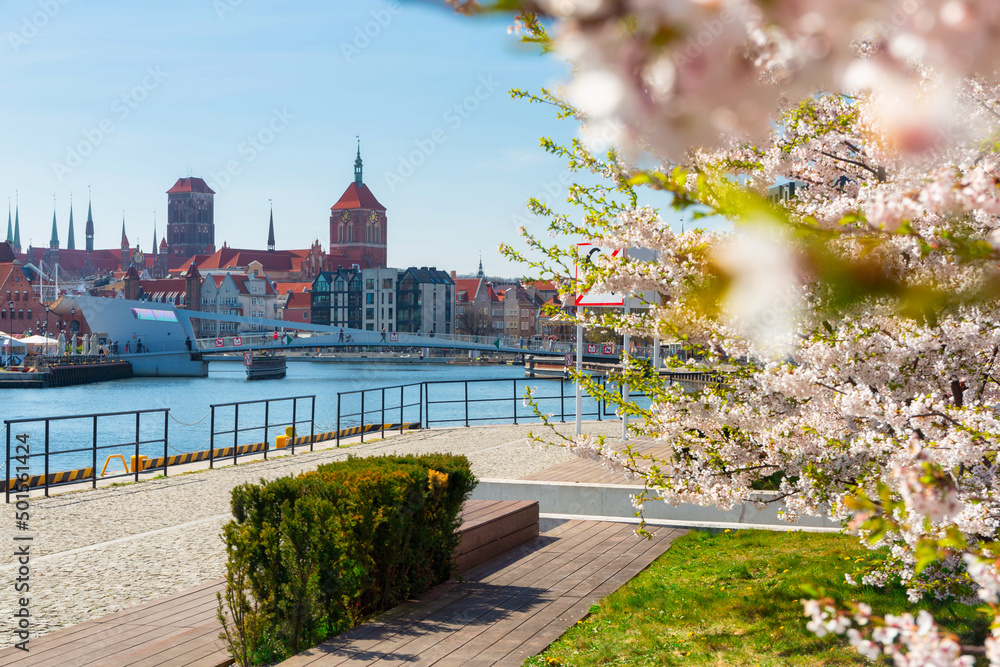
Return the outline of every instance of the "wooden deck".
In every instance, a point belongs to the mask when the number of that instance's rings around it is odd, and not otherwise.
[[[0,651],[0,667],[72,667],[79,666],[150,667],[160,665],[175,667],[222,667],[233,663],[218,640],[221,628],[216,618],[216,592],[224,590],[224,580],[218,580],[91,621],[68,627],[30,641],[28,653],[11,647]],[[538,502],[469,501],[463,507],[460,545],[455,553],[460,573],[535,537],[538,533]]]
[[[217,639],[220,629],[216,616],[215,592],[223,590],[224,580],[219,579],[173,595],[91,621],[69,627],[30,641],[28,653],[11,647],[0,651],[0,667],[22,667],[146,667],[158,665],[201,667],[220,667],[233,664]]]
[[[553,466],[523,478],[528,480],[596,484],[622,484],[629,485],[642,484],[634,480],[629,480],[622,472],[614,472],[595,461],[582,458],[578,458]],[[633,451],[654,456],[666,453],[666,448],[661,445],[657,445],[648,438],[630,440],[628,444],[632,446]],[[615,446],[623,449],[622,443],[616,443]]]
[[[452,580],[436,588],[418,601],[411,602],[282,663],[279,667],[341,667],[367,665],[392,665],[402,662],[424,665],[517,665],[544,649],[570,626],[587,615],[590,606],[628,581],[667,549],[672,540],[685,531],[660,528],[650,542],[634,536],[632,525],[608,522],[543,520],[548,528],[538,538],[470,570],[461,581]]]

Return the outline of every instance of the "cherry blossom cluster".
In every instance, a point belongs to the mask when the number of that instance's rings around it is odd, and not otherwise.
[[[678,161],[691,147],[723,146],[733,134],[756,140],[766,135],[782,101],[802,99],[817,90],[845,90],[856,93],[872,92],[868,112],[886,147],[919,153],[966,120],[966,109],[954,103],[954,82],[968,76],[988,74],[982,63],[996,63],[1000,54],[1000,7],[990,0],[841,0],[832,3],[821,0],[680,0],[662,3],[645,0],[538,0],[519,3],[527,11],[555,18],[553,48],[577,68],[566,88],[566,96],[586,117],[590,135]],[[926,94],[925,67],[941,73],[933,79],[934,94]]]
[[[933,618],[927,611],[921,610],[915,619],[909,612],[899,615],[888,614],[883,618],[873,616],[871,608],[863,603],[853,606],[853,612],[838,609],[828,600],[803,600],[805,614],[810,618],[806,626],[820,637],[830,634],[845,635],[860,654],[873,661],[883,654],[890,656],[897,667],[974,667],[975,657],[963,654],[962,648],[955,637],[940,631]],[[992,638],[987,640],[987,648],[991,667],[1000,666],[1000,660],[994,661],[995,646]]]

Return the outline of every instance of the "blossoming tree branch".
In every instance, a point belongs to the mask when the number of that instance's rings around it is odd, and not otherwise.
[[[618,400],[618,410],[640,417],[634,428],[667,448],[655,459],[584,435],[564,445],[644,479],[648,498],[730,507],[743,502],[781,502],[788,520],[807,514],[832,516],[887,558],[881,565],[856,573],[857,581],[877,585],[901,579],[914,602],[926,595],[945,595],[987,605],[1000,627],[1000,486],[997,474],[1000,328],[1000,188],[1000,95],[996,74],[1000,46],[1000,3],[983,0],[820,1],[816,0],[547,0],[480,4],[450,0],[461,12],[512,11],[516,33],[573,63],[573,77],[558,90],[512,94],[580,121],[581,138],[564,147],[543,139],[543,149],[564,157],[585,183],[569,188],[568,200],[581,214],[562,214],[533,199],[528,207],[548,223],[547,235],[523,231],[528,251],[505,245],[502,252],[528,265],[537,277],[562,281],[565,297],[589,288],[658,295],[642,311],[576,314],[583,324],[684,343],[721,381],[695,393],[668,384],[626,355],[621,379],[652,397],[648,410]],[[889,654],[897,665],[973,665],[976,652],[1000,667],[1000,628],[980,647],[964,647],[938,628],[929,613],[877,616],[871,608],[817,597],[804,602],[811,630],[844,634],[867,657]],[[656,261],[605,256],[592,265],[580,264],[574,243],[587,239],[606,247],[640,247],[657,251]],[[732,222],[732,232],[674,231],[659,209]],[[796,183],[795,197],[768,199],[769,187],[789,181]],[[659,210],[639,203],[658,196]]]

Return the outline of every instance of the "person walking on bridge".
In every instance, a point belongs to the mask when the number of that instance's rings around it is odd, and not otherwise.
[[[384,325],[381,330],[381,341],[379,342],[386,342],[386,329]]]
[[[343,328],[341,328],[339,332],[339,337],[338,342],[342,343],[344,342],[344,338],[345,336]]]

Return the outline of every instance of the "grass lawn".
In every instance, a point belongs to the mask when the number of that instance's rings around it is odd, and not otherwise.
[[[823,588],[833,597],[868,602],[875,614],[900,613],[910,607],[902,588],[877,589],[847,585],[843,576],[872,556],[855,538],[843,535],[745,530],[713,534],[695,530],[676,540],[668,551],[630,582],[591,608],[589,616],[573,627],[541,654],[528,660],[525,665],[689,665],[781,667],[799,665],[872,665],[854,651],[843,637],[818,638],[805,628],[806,620],[799,600],[807,596],[801,588],[804,583]],[[963,643],[982,643],[989,623],[984,615],[960,604],[926,603],[942,625],[962,638]]]

